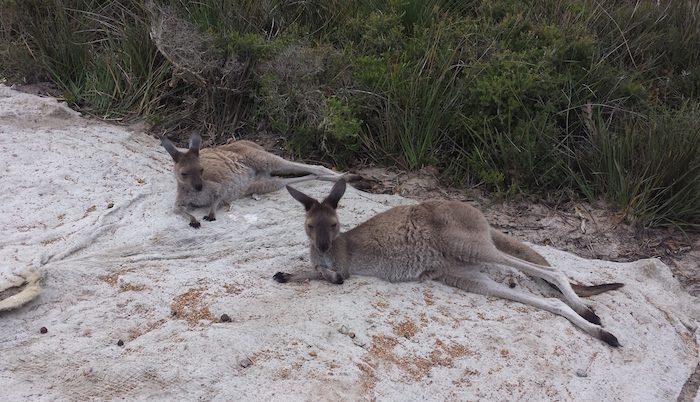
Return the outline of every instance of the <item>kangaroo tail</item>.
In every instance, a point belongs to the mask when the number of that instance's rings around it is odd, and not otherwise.
[[[577,295],[581,297],[588,297],[609,291],[617,289],[625,285],[622,283],[607,283],[603,284],[588,286],[572,284],[571,285],[572,288]]]

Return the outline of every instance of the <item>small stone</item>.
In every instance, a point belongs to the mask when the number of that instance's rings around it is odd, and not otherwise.
[[[579,377],[584,378],[588,377],[586,371],[582,370],[583,369],[578,369],[575,374]]]
[[[172,311],[171,312],[171,316],[175,317],[178,316],[178,312],[174,310]]]
[[[350,338],[355,338],[355,333],[353,332],[349,332],[348,335]]]
[[[248,358],[244,358],[239,361],[240,366],[247,368],[251,363],[251,362]]]
[[[46,327],[41,327],[40,329],[40,333],[42,334],[46,334],[48,331]]]
[[[309,352],[309,355],[313,357],[316,357],[317,355],[318,354],[314,351],[310,351],[312,352]]]
[[[223,322],[229,322],[231,321],[230,317],[226,314],[222,314],[220,318],[220,321]]]
[[[255,194],[252,194],[252,198],[257,201],[260,201],[261,199],[261,198],[257,193],[253,193]]]
[[[120,346],[120,347],[124,345],[124,342],[122,340],[118,340],[117,345]]]
[[[109,204],[108,202],[107,208],[109,209],[113,208],[114,204],[115,203],[110,202]]]

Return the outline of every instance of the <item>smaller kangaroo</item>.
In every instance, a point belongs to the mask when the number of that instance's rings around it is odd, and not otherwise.
[[[452,201],[428,201],[417,205],[396,207],[375,216],[347,232],[340,233],[336,208],[347,187],[342,179],[333,186],[329,196],[320,202],[288,186],[288,192],[306,208],[305,230],[311,241],[310,258],[316,271],[298,274],[276,273],[273,278],[280,283],[322,279],[340,285],[352,274],[372,276],[392,282],[433,279],[464,290],[488,296],[495,296],[523,303],[563,316],[584,331],[614,347],[621,346],[616,337],[602,328],[599,317],[583,303],[576,291],[583,296],[597,294],[623,286],[620,282],[595,286],[572,286],[560,270],[548,266],[547,261],[527,246],[511,237],[492,229],[481,212],[468,204]],[[492,263],[506,265],[543,279],[559,289],[567,303],[557,298],[544,298],[514,290],[495,281],[474,266],[479,263]],[[520,258],[532,259],[534,263]]]
[[[336,181],[345,176],[321,166],[309,165],[289,161],[265,151],[262,147],[252,141],[240,140],[226,145],[200,150],[201,138],[198,133],[192,133],[189,140],[189,148],[187,152],[179,152],[172,142],[165,137],[161,138],[161,143],[174,160],[174,174],[177,181],[177,194],[174,207],[175,212],[189,219],[189,225],[194,228],[200,228],[200,222],[186,210],[190,207],[201,207],[210,206],[209,213],[202,218],[207,221],[216,221],[216,212],[221,202],[228,203],[246,195],[276,191],[289,184],[315,179]],[[293,175],[296,174],[308,174],[301,177],[283,178],[273,177],[273,175]]]

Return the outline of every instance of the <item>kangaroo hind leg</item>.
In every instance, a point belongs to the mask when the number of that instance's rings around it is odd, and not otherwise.
[[[270,173],[274,175],[303,174],[312,174],[328,180],[335,179],[334,181],[338,180],[344,175],[319,165],[310,165],[289,161],[282,158],[276,157],[275,165],[271,166]]]
[[[442,281],[447,285],[456,287],[470,292],[487,296],[493,296],[522,303],[562,316],[592,336],[602,340],[611,346],[616,347],[621,346],[616,337],[599,326],[586,320],[565,303],[557,298],[544,298],[514,290],[504,285],[494,281],[484,273],[473,271],[467,272],[450,272],[434,278]]]
[[[587,320],[595,324],[600,324],[600,319],[579,297],[573,290],[566,277],[561,271],[553,267],[534,264],[511,256],[499,250],[491,240],[490,235],[486,238],[478,233],[474,233],[452,230],[442,236],[448,253],[454,256],[457,260],[467,264],[471,264],[483,262],[506,265],[519,270],[527,274],[541,278],[554,285],[561,291],[564,298],[575,311]]]
[[[515,268],[527,274],[541,278],[553,285],[560,291],[567,302],[577,313],[590,322],[599,325],[601,324],[600,318],[591,310],[575,292],[564,273],[556,268],[537,265],[499,252],[495,259],[490,261]]]
[[[310,174],[318,176],[333,177],[341,178],[343,175],[333,171],[322,166],[312,165],[289,161],[283,158],[265,151],[251,148],[245,150],[242,156],[242,162],[248,166],[254,169],[258,172],[267,172],[272,175],[291,175]]]
[[[549,267],[550,265],[545,258],[523,243],[512,237],[492,228],[491,231],[491,237],[496,247],[502,252],[522,260],[539,265]],[[625,285],[621,283],[609,283],[587,286],[574,284],[570,283],[571,287],[579,297],[588,297],[617,289]],[[549,283],[549,285],[559,290],[557,287]]]
[[[283,188],[287,185],[312,180],[317,179],[318,176],[311,174],[300,177],[283,178],[271,177],[257,177],[248,187],[247,194],[251,194],[255,193],[262,194],[276,191]]]

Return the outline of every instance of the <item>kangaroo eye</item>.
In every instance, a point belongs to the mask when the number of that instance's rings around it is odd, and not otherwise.
[[[182,174],[181,172],[181,176],[187,176],[187,173],[183,172]]]
[[[200,173],[203,173],[203,169],[204,171],[203,167],[201,170],[200,168]]]
[[[332,229],[333,228],[336,228],[337,227],[337,223],[335,223],[331,224]]]
[[[307,225],[308,229],[312,229],[315,227],[313,225],[309,224]]]

